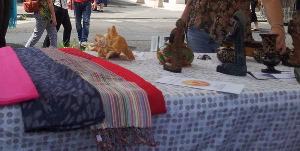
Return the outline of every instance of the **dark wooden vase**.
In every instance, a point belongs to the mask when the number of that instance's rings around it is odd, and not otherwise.
[[[262,36],[262,40],[263,50],[264,52],[262,56],[262,63],[268,67],[265,69],[261,69],[262,72],[267,73],[280,73],[282,72],[277,70],[276,71],[275,66],[279,64],[281,60],[280,61],[280,56],[279,51],[276,50],[276,40],[279,35],[277,34],[260,34],[261,38]]]
[[[230,47],[225,47],[221,49],[217,52],[217,57],[220,62],[225,63],[230,63],[234,62],[234,49]]]
[[[256,49],[253,51],[253,55],[252,55],[255,60],[259,63],[262,63],[262,57],[264,53],[264,50],[262,49]]]
[[[245,50],[245,55],[251,57],[253,57],[256,61],[260,63],[262,62],[261,60],[263,49],[262,45],[260,41],[246,41],[244,42]],[[226,45],[224,46],[219,48],[219,50],[217,53],[217,57],[220,62],[225,63],[230,63],[234,62],[234,47],[230,45]]]
[[[253,55],[252,55],[255,60],[259,63],[262,63],[262,57],[264,54],[264,50],[262,49],[256,49],[253,51]],[[284,65],[284,61],[285,62],[289,59],[292,52],[290,48],[287,48],[285,53],[281,55],[280,54],[280,59]]]

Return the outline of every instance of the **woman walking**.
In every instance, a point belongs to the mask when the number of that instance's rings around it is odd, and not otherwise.
[[[55,28],[57,24],[54,8],[53,1],[51,0],[39,0],[41,5],[39,11],[33,13],[36,20],[36,25],[33,32],[32,36],[29,39],[25,46],[26,47],[32,47],[38,42],[42,35],[45,29],[46,29],[47,33],[49,36],[50,42],[50,46],[57,48],[57,32],[56,28]]]

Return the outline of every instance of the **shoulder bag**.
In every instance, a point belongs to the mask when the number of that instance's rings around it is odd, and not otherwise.
[[[27,0],[24,2],[23,3],[24,10],[28,13],[30,13],[37,12],[39,10],[40,6],[40,2],[37,0]]]

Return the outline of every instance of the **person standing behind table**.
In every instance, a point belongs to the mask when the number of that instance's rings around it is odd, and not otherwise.
[[[0,48],[6,46],[6,41],[5,37],[7,32],[8,27],[12,28],[16,27],[17,15],[17,11],[16,6],[17,8],[16,1],[18,0],[0,0]]]
[[[71,21],[70,23],[70,18],[68,12],[67,0],[55,0],[54,5],[54,9],[56,17],[57,23],[56,28],[58,32],[62,24],[64,28],[63,35],[63,43],[64,47],[69,47],[70,45],[70,39],[72,28]],[[43,45],[43,47],[48,47],[50,46],[50,42],[49,35],[46,35]]]
[[[95,9],[97,6],[96,0],[92,0],[92,6],[91,4],[91,0],[73,0],[74,4],[74,12],[76,28],[78,36],[79,43],[80,45],[84,42],[87,42],[88,40],[89,31],[90,23],[90,19],[92,8]],[[71,5],[71,0],[68,0],[68,5]],[[81,22],[82,20],[82,24]]]
[[[36,20],[36,23],[34,31],[32,35],[29,39],[25,46],[26,47],[32,47],[38,42],[42,35],[45,29],[46,29],[48,36],[49,34],[50,40],[50,46],[57,48],[57,31],[55,27],[57,24],[54,8],[52,0],[39,0],[40,4],[40,7],[39,11],[33,13]]]
[[[254,22],[254,28],[250,30],[255,31],[259,31],[258,21],[257,16],[255,10],[258,3],[258,0],[251,0],[251,6],[250,4],[251,8],[251,22]]]
[[[194,52],[205,53],[213,53],[217,52],[223,40],[228,33],[232,30],[234,23],[232,19],[233,14],[239,10],[243,11],[246,15],[246,23],[244,37],[244,41],[253,41],[251,30],[250,15],[251,15],[249,7],[250,5],[250,0],[225,0],[221,1],[209,0],[188,0],[185,8],[182,14],[181,19],[187,23],[187,44],[190,49]],[[277,41],[276,47],[278,50],[282,48],[282,53],[286,51],[285,39],[285,35],[281,28],[279,24],[283,24],[283,16],[282,11],[277,11],[283,9],[279,0],[265,0],[264,4],[269,22],[272,27],[269,33],[274,34],[279,34]]]

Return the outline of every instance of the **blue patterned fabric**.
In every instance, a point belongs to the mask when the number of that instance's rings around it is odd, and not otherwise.
[[[15,50],[22,64],[29,74],[38,91],[39,95],[38,99],[22,103],[21,104],[22,113],[25,131],[46,130],[54,131],[57,130],[66,130],[84,127],[93,124],[101,123],[105,116],[101,97],[97,90],[89,83],[83,79],[77,74],[66,66],[56,62],[46,55],[40,50],[36,48],[24,48]]]

